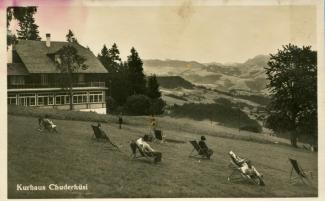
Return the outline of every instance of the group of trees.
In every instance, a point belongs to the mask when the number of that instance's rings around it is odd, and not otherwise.
[[[161,98],[161,94],[159,90],[159,85],[155,75],[153,75],[146,77],[143,71],[143,63],[138,53],[134,47],[131,47],[130,54],[127,58],[127,61],[123,62],[120,57],[120,53],[115,42],[109,50],[105,44],[103,47],[100,54],[98,54],[98,58],[107,70],[108,72],[106,84],[109,86],[109,96],[107,101],[110,112],[120,112],[121,108],[125,111],[131,114],[161,114],[165,105],[164,101]]]
[[[29,6],[31,7],[8,7],[7,10],[7,29],[9,28],[10,24],[13,19],[17,20],[19,28],[19,29],[15,31],[17,32],[17,36],[14,34],[8,31],[7,34],[7,45],[9,45],[13,44],[17,42],[17,38],[20,40],[41,40],[41,38],[39,35],[38,26],[35,22],[34,15],[37,11],[37,7],[33,6]]]

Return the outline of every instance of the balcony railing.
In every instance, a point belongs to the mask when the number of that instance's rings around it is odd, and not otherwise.
[[[65,87],[61,84],[63,83],[49,83],[45,84],[35,83],[31,83],[29,84],[10,84],[8,85],[8,89],[19,89],[36,88],[63,88]],[[105,82],[82,82],[78,83],[73,83],[72,86],[75,87],[105,87]]]

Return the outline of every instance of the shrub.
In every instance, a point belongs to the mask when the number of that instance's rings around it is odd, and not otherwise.
[[[163,113],[166,105],[165,101],[160,98],[158,99],[151,99],[151,102],[149,110],[150,114],[153,114],[158,115]]]
[[[259,125],[242,125],[241,127],[240,125],[240,130],[244,130],[258,133],[262,132],[262,127]]]
[[[32,107],[28,107],[9,105],[8,108],[8,114],[12,115],[16,115],[34,117],[39,117],[47,115],[52,119],[71,120],[85,121],[94,122],[116,122],[116,118],[115,117],[103,114],[98,114],[94,112],[73,111],[67,110],[50,109],[44,108]]]
[[[116,112],[116,111],[118,107],[118,105],[114,98],[109,96],[106,101],[107,109],[107,113],[111,113]]]
[[[128,97],[126,102],[125,107],[127,113],[133,115],[145,115],[149,114],[150,103],[150,99],[147,96],[143,95],[133,95]]]

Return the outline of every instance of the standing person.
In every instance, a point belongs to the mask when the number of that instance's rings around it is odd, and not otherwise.
[[[120,113],[118,118],[119,128],[120,129],[122,129],[123,118],[122,117],[122,113]]]
[[[141,150],[148,155],[151,156],[155,157],[154,160],[155,163],[160,162],[162,157],[162,153],[154,150],[147,142],[149,140],[149,136],[148,135],[144,135],[143,137],[138,139],[136,142],[136,143]]]
[[[41,115],[38,119],[39,128],[37,129],[40,131],[42,131],[44,126],[43,123],[44,123],[44,119]]]
[[[208,158],[209,160],[211,156],[212,156],[213,152],[213,150],[209,148],[208,147],[206,143],[206,139],[205,136],[201,136],[201,140],[199,141],[199,145],[201,149],[201,153],[199,154],[206,155]]]
[[[155,132],[157,124],[156,120],[154,116],[155,115],[151,115],[150,122],[150,131],[153,137],[154,140],[155,138]]]

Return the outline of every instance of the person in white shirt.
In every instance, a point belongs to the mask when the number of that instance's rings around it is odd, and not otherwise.
[[[262,176],[255,168],[252,164],[250,160],[245,159],[241,158],[238,156],[232,151],[229,152],[229,153],[232,158],[233,158],[235,163],[239,166],[239,168],[242,173],[250,178],[251,178],[251,176],[255,175],[259,177],[263,177]]]
[[[161,152],[159,152],[157,151],[152,148],[151,147],[147,142],[149,138],[148,135],[145,135],[141,138],[140,138],[135,142],[142,151],[146,154],[150,156],[151,156],[155,157],[154,162],[156,163],[161,161],[162,156]]]
[[[55,131],[57,134],[56,126],[53,122],[53,121],[49,119],[47,115],[45,115],[45,118],[43,120],[44,127],[49,129],[51,131]]]

